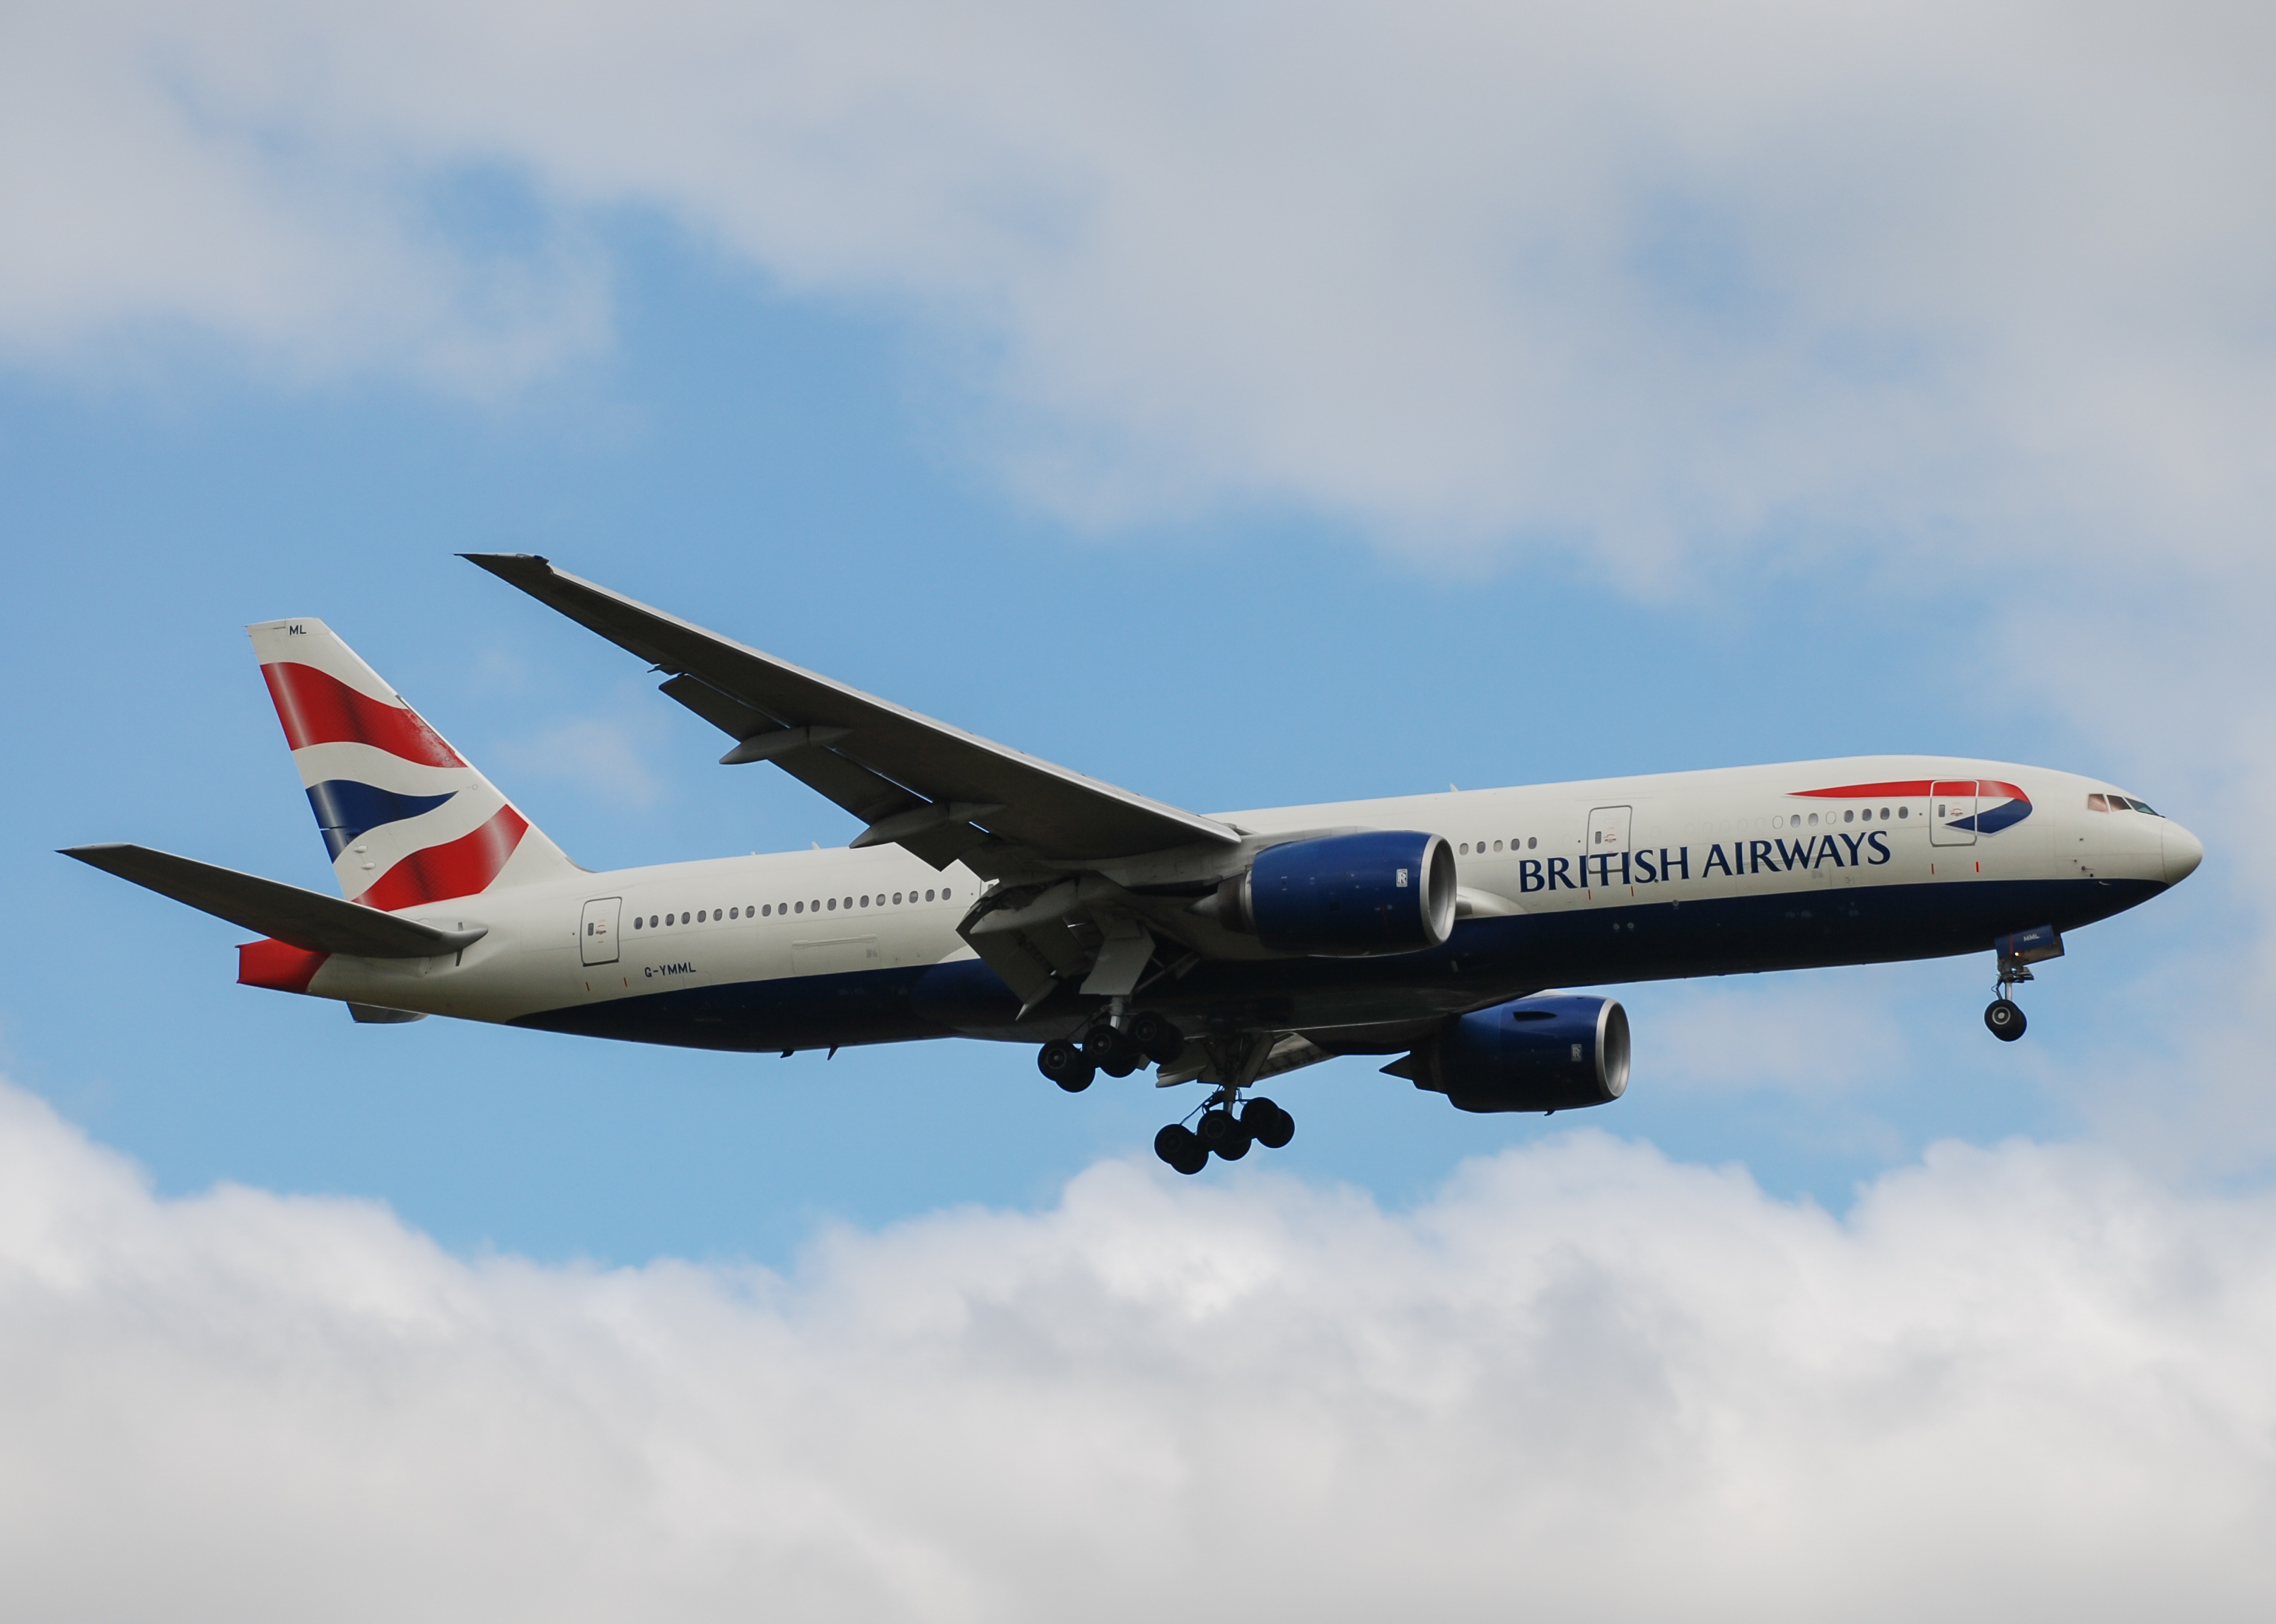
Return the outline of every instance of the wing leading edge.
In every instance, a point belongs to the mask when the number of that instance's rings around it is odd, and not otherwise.
[[[545,558],[521,554],[467,554],[467,559],[671,675],[661,690],[739,741],[723,761],[771,761],[868,824],[854,846],[897,843],[943,868],[992,837],[1053,863],[1111,860],[1200,844],[1237,846],[1242,836],[1230,827],[1024,755],[800,668],[553,567]]]

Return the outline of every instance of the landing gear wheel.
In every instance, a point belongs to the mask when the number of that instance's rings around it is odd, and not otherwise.
[[[1091,1062],[1074,1043],[1062,1040],[1056,1040],[1043,1045],[1038,1056],[1038,1067],[1044,1075],[1066,1092],[1078,1093],[1088,1088],[1093,1080],[1095,1069]]]
[[[1149,1060],[1157,1065],[1169,1065],[1176,1060],[1184,1049],[1186,1040],[1184,1035],[1165,1017],[1153,1011],[1144,1011],[1133,1019],[1127,1029],[1128,1037]]]
[[[1200,1172],[1206,1165],[1210,1154],[1193,1132],[1180,1123],[1163,1127],[1157,1135],[1153,1145],[1157,1157],[1180,1173],[1189,1176]]]
[[[1241,1126],[1255,1141],[1271,1150],[1285,1148],[1293,1138],[1296,1125],[1294,1117],[1269,1098],[1257,1097],[1248,1102],[1241,1114]]]
[[[1083,1054],[1100,1070],[1115,1078],[1127,1077],[1138,1067],[1142,1059],[1138,1046],[1128,1035],[1101,1020],[1085,1033],[1081,1041]]]
[[[2027,1021],[2023,1011],[2010,999],[2001,997],[1990,1003],[1984,1013],[1984,1022],[1992,1034],[2002,1041],[2012,1042],[2022,1037],[2027,1028]]]
[[[1195,1130],[1198,1142],[1225,1161],[1239,1160],[1247,1154],[1251,1143],[1250,1135],[1228,1110],[1218,1108],[1203,1112]]]

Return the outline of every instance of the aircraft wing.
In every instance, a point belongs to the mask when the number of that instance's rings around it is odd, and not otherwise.
[[[553,567],[545,558],[521,554],[468,554],[473,562],[671,675],[661,689],[740,741],[723,762],[771,761],[867,823],[854,846],[897,843],[943,868],[991,836],[1051,860],[1075,861],[1127,857],[1202,842],[1237,845],[1241,836],[1230,827],[1024,755],[827,679]]]
[[[63,849],[64,854],[247,929],[304,949],[369,958],[400,959],[441,956],[464,949],[487,934],[483,929],[448,931],[335,897],[132,844],[109,843]]]

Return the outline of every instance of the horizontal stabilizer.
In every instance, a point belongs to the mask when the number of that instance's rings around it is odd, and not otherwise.
[[[482,937],[485,929],[448,931],[322,893],[130,844],[106,843],[64,849],[62,854],[248,930],[309,951],[382,959],[425,958],[457,952]]]

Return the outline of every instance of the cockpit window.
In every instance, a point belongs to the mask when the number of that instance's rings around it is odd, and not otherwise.
[[[2135,798],[2130,803],[2133,810],[2153,816],[2162,816],[2145,802]]]
[[[2096,793],[2089,794],[2087,801],[2089,809],[2097,812],[2105,812],[2109,810],[2108,799],[2104,793]]]

